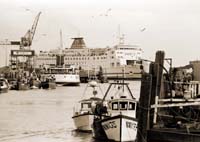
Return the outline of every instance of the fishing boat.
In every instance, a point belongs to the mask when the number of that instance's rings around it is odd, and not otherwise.
[[[48,69],[48,73],[46,73],[54,77],[55,79],[56,84],[60,84],[65,86],[66,85],[75,86],[79,86],[80,82],[80,77],[78,73],[75,68],[70,67],[68,68],[62,68],[64,67],[60,68],[59,67],[55,68],[50,68]]]
[[[29,83],[30,87],[30,89],[36,89],[40,88],[41,82],[38,77],[37,72],[36,74],[35,69],[30,75],[28,83]]]
[[[29,90],[30,89],[30,85],[26,78],[21,78],[23,79],[11,80],[10,82],[11,86],[10,89],[13,90]]]
[[[80,100],[76,107],[74,107],[74,113],[72,118],[73,118],[75,126],[77,131],[88,132],[92,132],[92,127],[91,127],[93,123],[94,117],[94,112],[93,114],[96,104],[102,101],[102,99],[96,96],[98,94],[97,87],[100,89],[96,81],[91,81],[91,82],[87,84],[86,88],[83,95],[83,99]],[[90,96],[89,98],[87,97]],[[90,93],[92,92],[92,94]],[[92,88],[92,91],[91,90]]]
[[[40,86],[39,88],[46,89],[56,89],[56,87],[55,78],[54,78],[51,76],[42,75],[41,77],[41,81]]]
[[[132,93],[128,85],[128,83],[122,83],[116,82],[118,83],[111,83],[102,101],[102,105],[97,105],[95,111],[95,117],[93,125],[93,132],[94,138],[101,139],[106,139],[116,141],[136,141],[137,129],[136,108],[137,102]]]
[[[9,86],[9,85],[8,81],[4,78],[0,78],[0,93],[8,92]]]

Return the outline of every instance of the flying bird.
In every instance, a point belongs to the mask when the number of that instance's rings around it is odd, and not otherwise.
[[[107,9],[105,13],[100,14],[99,16],[110,16],[108,15],[109,13],[112,9],[110,8],[108,9]]]
[[[147,28],[144,28],[140,29],[140,32],[144,32],[146,29]]]
[[[30,9],[26,8],[25,9],[26,11],[30,11]]]
[[[110,8],[106,11],[105,16],[108,16],[109,12],[113,9]]]

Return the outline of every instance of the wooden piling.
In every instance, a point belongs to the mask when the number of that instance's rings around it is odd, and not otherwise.
[[[137,141],[140,142],[146,142],[147,136],[147,131],[149,128],[149,119],[150,105],[151,91],[152,85],[151,87],[152,80],[152,76],[149,74],[143,74],[142,76],[141,89],[139,102],[138,123],[138,128]]]
[[[156,54],[155,63],[151,63],[150,68],[150,73],[148,74],[143,74],[142,76],[141,89],[139,103],[138,122],[138,137],[137,141],[140,142],[147,142],[147,131],[152,128],[153,128],[153,120],[154,110],[150,110],[150,106],[153,104],[155,104],[155,97],[160,95],[161,93],[162,76],[163,72],[164,60],[164,55],[165,55],[163,51],[157,51]]]
[[[151,92],[150,105],[156,104],[155,103],[156,96],[160,98],[162,98],[165,96],[161,96],[162,89],[163,72],[164,62],[164,58],[165,54],[164,51],[157,51],[156,53],[155,62],[150,65],[150,73],[152,76],[152,86],[151,90],[152,90]],[[155,113],[157,113],[153,108],[150,112],[150,128],[153,128],[154,122],[153,124],[153,120],[157,120],[156,119],[155,117],[156,117]]]
[[[138,124],[138,129],[137,142],[191,142],[199,142],[200,140],[200,130],[198,129],[191,129],[189,132],[188,129],[176,129],[172,128],[156,127],[156,124],[158,127],[159,123],[157,121],[157,111],[160,112],[162,111],[157,108],[159,106],[166,106],[160,102],[159,101],[159,105],[156,105],[158,101],[158,99],[164,99],[165,97],[165,93],[164,95],[162,88],[163,90],[163,80],[164,58],[164,53],[163,51],[159,51],[156,53],[156,57],[155,62],[150,65],[150,73],[148,74],[143,74],[141,86],[141,89],[139,103]],[[195,103],[188,103],[180,104],[179,102],[178,106],[185,105],[198,105]],[[167,107],[174,106],[176,105],[172,104],[167,106]],[[150,107],[150,106],[154,106],[155,107]]]

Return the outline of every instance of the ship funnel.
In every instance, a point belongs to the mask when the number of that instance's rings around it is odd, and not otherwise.
[[[80,37],[76,38],[71,38],[74,39],[74,40],[71,46],[71,49],[79,49],[86,48],[85,41],[84,43],[83,37]]]

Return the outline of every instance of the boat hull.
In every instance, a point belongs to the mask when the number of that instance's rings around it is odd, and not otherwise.
[[[19,84],[17,90],[29,90],[29,85],[28,84],[20,83]]]
[[[94,129],[92,130],[93,136],[94,138],[100,140],[107,140],[108,139],[104,130],[101,124],[101,120],[103,119],[96,117],[94,120],[92,127]]]
[[[55,76],[55,80],[56,84],[68,85],[75,86],[79,85],[80,83],[80,76],[79,75],[67,74],[56,74]]]
[[[81,115],[77,115],[72,117],[76,128],[76,130],[84,132],[92,132],[92,127],[91,127],[93,123],[94,115],[92,114],[79,114]]]
[[[41,82],[40,88],[45,89],[56,89],[56,83],[54,82]]]
[[[4,88],[2,88],[4,87],[0,88],[0,93],[7,93],[8,91],[8,87]]]
[[[0,78],[0,93],[4,93],[8,92],[9,86],[9,85],[6,79],[2,78]]]
[[[137,132],[137,120],[134,118],[128,116],[122,115],[118,115],[116,116],[110,117],[102,120],[101,123],[103,129],[106,134],[106,135],[109,140],[120,141],[134,141],[136,140]]]

